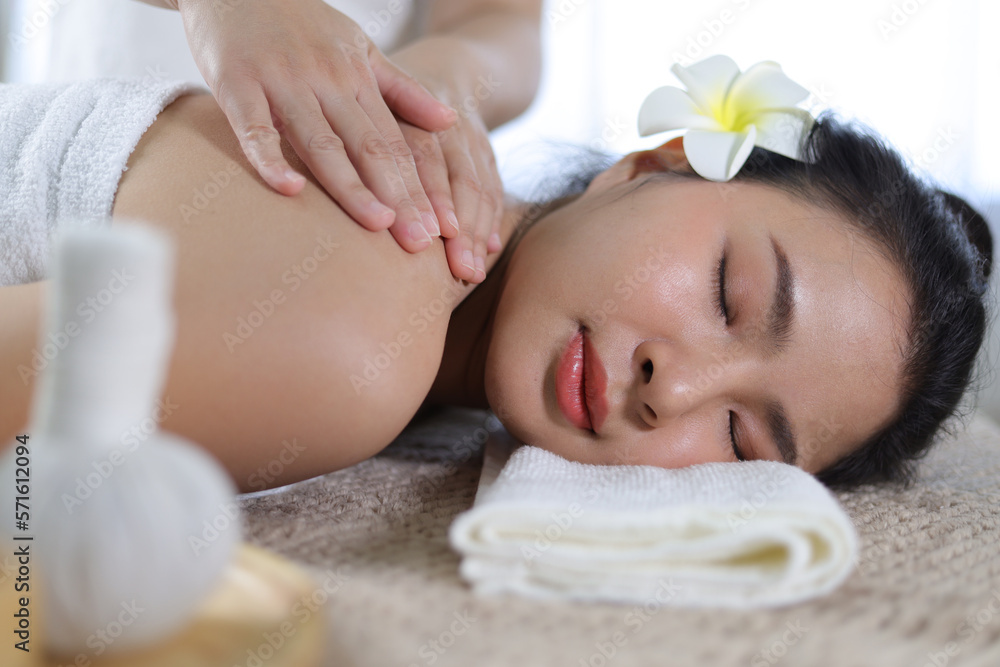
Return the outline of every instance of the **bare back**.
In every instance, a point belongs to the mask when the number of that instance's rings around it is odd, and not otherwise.
[[[179,328],[164,397],[167,415],[160,426],[195,440],[219,457],[244,489],[262,488],[262,477],[269,486],[342,468],[374,455],[406,426],[427,394],[440,364],[451,310],[474,288],[450,276],[441,239],[424,252],[409,255],[386,231],[370,232],[356,223],[310,178],[302,193],[290,198],[270,190],[246,161],[227,120],[210,94],[181,97],[162,113],[137,146],[120,183],[113,209],[114,225],[140,220],[167,231],[177,243],[177,266],[174,300]],[[302,174],[310,172],[284,142],[285,156]]]

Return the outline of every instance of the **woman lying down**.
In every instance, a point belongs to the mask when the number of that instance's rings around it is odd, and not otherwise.
[[[82,203],[92,195],[79,187],[51,192],[61,216],[109,214],[111,225],[149,224],[168,232],[176,244],[175,306],[178,332],[165,388],[161,427],[197,442],[219,459],[242,491],[261,488],[250,480],[280,453],[283,442],[296,444],[295,456],[269,486],[281,485],[357,464],[384,449],[420,411],[446,404],[491,409],[514,437],[578,462],[679,467],[706,462],[769,459],[794,464],[832,486],[912,478],[913,466],[966,390],[985,329],[985,291],[993,245],[986,221],[964,201],[917,178],[896,152],[867,130],[824,113],[785,155],[756,145],[743,160],[735,148],[712,157],[712,125],[702,115],[685,137],[596,166],[577,165],[564,191],[540,203],[507,198],[501,231],[504,252],[487,258],[487,278],[478,285],[454,279],[441,243],[416,255],[403,250],[387,231],[372,232],[355,223],[312,179],[300,196],[288,198],[270,189],[247,163],[227,120],[209,93],[175,95],[174,83],[89,82],[96,99],[76,128],[99,150],[111,151],[131,133],[126,171],[93,167],[114,161],[91,158],[75,182],[111,183],[103,210]],[[0,288],[1,437],[7,441],[26,427],[33,386],[32,362],[48,280]],[[679,125],[675,117],[697,112],[695,88],[685,103],[679,91],[648,100],[639,119],[649,132]],[[77,158],[69,144],[44,154],[54,171]],[[5,85],[2,95],[24,101],[40,94],[36,89]],[[121,114],[98,113],[109,108],[135,110],[133,127],[122,127]],[[292,167],[309,172],[285,144]]]

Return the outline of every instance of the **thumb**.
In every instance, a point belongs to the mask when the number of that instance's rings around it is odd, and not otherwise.
[[[379,52],[374,52],[371,57],[370,64],[382,95],[388,107],[406,121],[429,132],[445,131],[453,125],[458,116],[456,111],[436,98],[414,78],[404,72]]]

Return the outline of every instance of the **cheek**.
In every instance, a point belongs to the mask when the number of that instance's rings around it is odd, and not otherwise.
[[[495,310],[491,339],[485,360],[484,377],[484,388],[489,406],[512,434],[522,437],[515,429],[541,423],[547,419],[544,401],[546,376],[557,341],[569,334],[574,325],[572,320],[564,316],[558,316],[540,300],[530,285],[519,285],[519,280],[511,280]]]
[[[604,441],[594,441],[584,437],[579,437],[560,429],[542,427],[528,428],[516,420],[505,427],[514,437],[573,461],[597,465],[645,465],[669,469],[675,469],[710,462],[728,462],[732,460],[730,452],[720,444],[717,428],[705,419],[698,419],[699,423],[689,421],[685,424],[644,432],[631,432],[625,437],[610,438]]]
[[[622,441],[617,447],[621,463],[631,465],[648,465],[665,468],[679,468],[708,462],[727,461],[732,458],[729,451],[722,446],[720,439],[720,427],[712,422],[712,416],[702,415],[688,419],[682,419],[668,426],[635,435]]]
[[[690,300],[691,290],[703,287],[696,281],[707,277],[708,258],[719,244],[719,230],[704,216],[673,214],[647,204],[633,207],[621,206],[599,211],[584,211],[582,216],[559,218],[552,227],[542,230],[521,259],[520,273],[530,275],[532,291],[521,295],[529,297],[544,295],[546,305],[583,311],[609,315],[638,297],[645,296],[653,300],[643,306]]]
[[[515,437],[522,437],[520,433],[515,431],[524,420],[524,416],[520,413],[526,402],[526,396],[518,396],[516,387],[524,385],[519,378],[527,374],[518,367],[518,363],[505,354],[504,341],[495,339],[488,352],[484,373],[484,388],[488,404],[501,422]]]
[[[677,310],[670,317],[671,322],[689,312],[691,299],[705,290],[704,281],[710,277],[708,267],[712,264],[711,257],[715,251],[717,233],[707,225],[700,226],[675,222],[664,222],[660,224],[651,223],[640,228],[633,239],[616,255],[613,279],[602,286],[612,293],[612,298],[619,301],[635,301],[633,305],[638,312],[655,309]]]
[[[647,338],[667,338],[676,339],[683,334],[695,333],[692,327],[698,326],[698,314],[705,311],[696,305],[706,291],[707,272],[696,268],[706,260],[695,255],[690,247],[668,246],[665,242],[654,246],[650,245],[619,259],[609,280],[597,280],[587,286],[589,312],[592,323],[599,328],[605,321],[611,321],[616,329],[620,326],[632,331],[636,339],[634,343]]]

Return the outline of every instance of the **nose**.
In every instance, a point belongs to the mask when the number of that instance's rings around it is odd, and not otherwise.
[[[707,404],[733,398],[746,388],[751,381],[751,367],[735,351],[705,344],[687,345],[661,339],[643,341],[636,349],[633,358],[633,368],[637,377],[638,408],[643,418],[650,426],[660,427],[686,413],[696,410]]]

